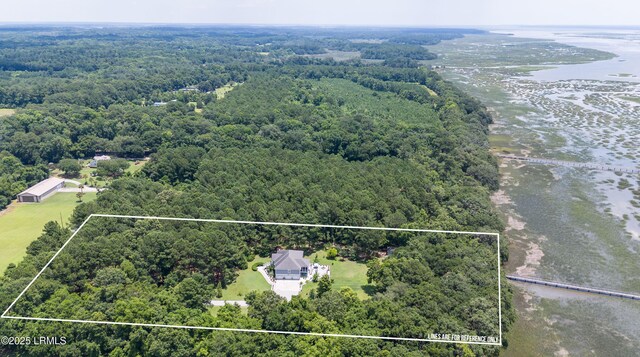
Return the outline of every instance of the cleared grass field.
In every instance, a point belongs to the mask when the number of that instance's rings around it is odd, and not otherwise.
[[[333,59],[337,62],[350,60],[359,58],[361,54],[359,51],[346,51],[330,50],[325,53],[317,54],[303,55],[303,57],[315,58],[326,59]]]
[[[15,109],[0,109],[0,117],[9,116],[10,116],[16,113]]]
[[[258,262],[263,263],[270,261],[270,258],[256,257],[254,260],[248,263],[248,268],[243,270],[239,271],[239,275],[234,283],[230,285],[225,289],[223,289],[223,297],[215,300],[243,300],[247,293],[255,290],[258,291],[267,291],[271,289],[270,285],[268,283],[260,273],[251,269],[252,265]]]
[[[318,263],[322,265],[328,265],[330,268],[330,275],[334,282],[331,288],[337,291],[344,287],[349,287],[355,292],[360,299],[366,299],[371,296],[366,292],[372,290],[372,286],[369,285],[367,279],[367,268],[365,264],[347,260],[341,262],[339,259],[333,260],[326,259],[326,251],[321,251],[312,254],[308,259],[313,263],[318,256]],[[307,282],[303,287],[301,295],[307,297],[312,289],[317,288],[318,284],[311,282]]]
[[[243,83],[232,83],[234,84],[229,84],[222,86],[224,87],[217,88],[215,89],[215,93],[217,97],[217,99],[223,99],[226,94],[234,89],[239,85]]]
[[[72,178],[70,179],[83,182],[87,181],[89,185],[97,187],[102,188],[108,185],[113,179],[106,177],[93,177],[90,175],[98,169],[87,167],[91,160],[81,160],[82,168],[78,177]],[[130,166],[124,172],[134,174],[137,172],[141,171],[144,166],[148,161],[148,159],[137,161],[129,160]],[[52,171],[53,175],[57,177],[63,177],[63,173],[60,169],[56,169]],[[70,183],[67,183],[68,186],[76,186]],[[95,179],[95,185],[93,184],[92,179]]]
[[[321,251],[306,257],[313,264],[317,254],[319,264],[330,266],[331,276],[334,281],[333,289],[338,290],[344,287],[350,287],[362,300],[370,297],[367,291],[371,288],[368,284],[366,275],[367,269],[365,264],[355,262],[347,260],[343,261],[326,259],[326,251]],[[251,269],[252,265],[257,262],[266,263],[270,261],[270,258],[257,257],[247,264],[249,268],[239,271],[239,275],[235,282],[223,290],[222,298],[217,298],[214,300],[244,300],[247,293],[254,291],[269,291],[271,288],[260,273]],[[317,288],[318,283],[308,282],[303,286],[301,296],[307,297],[312,289]]]
[[[21,261],[25,254],[27,246],[33,241],[40,236],[44,225],[50,221],[63,221],[66,226],[74,208],[79,204],[75,193],[58,193],[39,203],[20,203],[14,202],[6,209],[0,212],[0,273],[4,271],[10,263],[16,264]],[[96,193],[86,193],[83,198],[84,202],[91,201],[96,198]]]

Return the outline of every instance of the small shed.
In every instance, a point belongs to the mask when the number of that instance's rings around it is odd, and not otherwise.
[[[52,177],[44,180],[31,187],[24,191],[18,194],[18,202],[30,202],[35,203],[40,202],[50,196],[56,193],[60,188],[64,187],[64,180],[59,178]]]

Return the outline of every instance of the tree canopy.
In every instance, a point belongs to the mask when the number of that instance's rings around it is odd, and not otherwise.
[[[48,162],[75,171],[70,162],[102,153],[121,158],[98,163],[99,174],[115,178],[107,190],[100,192],[96,201],[79,204],[71,221],[75,229],[92,213],[403,228],[500,232],[504,228],[488,198],[498,185],[497,162],[488,149],[488,126],[492,119],[484,106],[428,69],[428,61],[436,56],[422,46],[473,32],[466,30],[375,29],[203,28],[67,29],[28,29],[0,28],[5,40],[0,45],[0,105],[18,108],[17,113],[0,121],[0,205],[4,205],[28,185],[48,176]],[[94,218],[73,238],[9,314],[73,319],[420,338],[439,333],[496,336],[498,329],[498,303],[503,305],[503,333],[514,319],[510,290],[503,284],[502,302],[497,302],[497,250],[506,261],[506,248],[488,236],[460,236],[337,229]],[[156,328],[19,321],[0,322],[0,336],[63,335],[70,341],[64,346],[0,346],[0,353],[33,356],[130,356],[303,355],[404,356],[499,355],[497,347],[307,336],[209,332]],[[246,314],[237,306],[223,306],[214,316],[205,305],[232,282],[256,255],[267,256],[279,247],[304,249],[308,253],[331,246],[344,258],[366,263],[371,289],[368,299],[360,299],[351,289],[339,289],[327,276],[313,295],[286,300],[269,291],[248,293]],[[52,221],[29,247],[23,262],[8,269],[0,280],[0,306],[8,306],[72,233]],[[359,58],[346,61],[316,58],[332,51],[358,52]],[[150,155],[150,161],[136,174],[125,173],[129,159]],[[381,259],[389,247],[394,253]]]

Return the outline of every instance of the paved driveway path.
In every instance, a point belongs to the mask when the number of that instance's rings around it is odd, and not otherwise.
[[[81,192],[81,190],[77,187],[66,187],[58,190],[58,192]],[[82,190],[82,192],[98,192],[97,188],[86,185],[85,184]],[[69,183],[77,185],[77,186],[82,185],[82,183],[78,181],[69,179],[64,179],[65,183]]]
[[[291,300],[292,296],[300,294],[301,289],[300,280],[276,280],[272,287],[274,292],[278,295],[284,297],[289,301]]]
[[[258,271],[262,274],[266,281],[271,285],[272,289],[276,294],[285,298],[289,301],[291,300],[292,296],[299,294],[302,288],[300,284],[300,280],[272,280],[268,275],[265,269],[265,265],[260,267],[258,267]]]
[[[97,188],[85,186],[82,190],[80,188],[70,187],[61,188],[57,191],[60,192],[86,192],[84,193],[91,192],[98,192]]]
[[[266,267],[265,266],[261,266],[257,268],[258,271],[270,285],[273,285],[274,283],[272,279],[271,279],[266,271]]]

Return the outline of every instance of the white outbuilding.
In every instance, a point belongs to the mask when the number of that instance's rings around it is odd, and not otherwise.
[[[59,189],[64,187],[64,180],[59,178],[51,177],[40,182],[33,186],[18,194],[18,202],[30,202],[35,203],[40,202],[50,196],[56,193]]]

